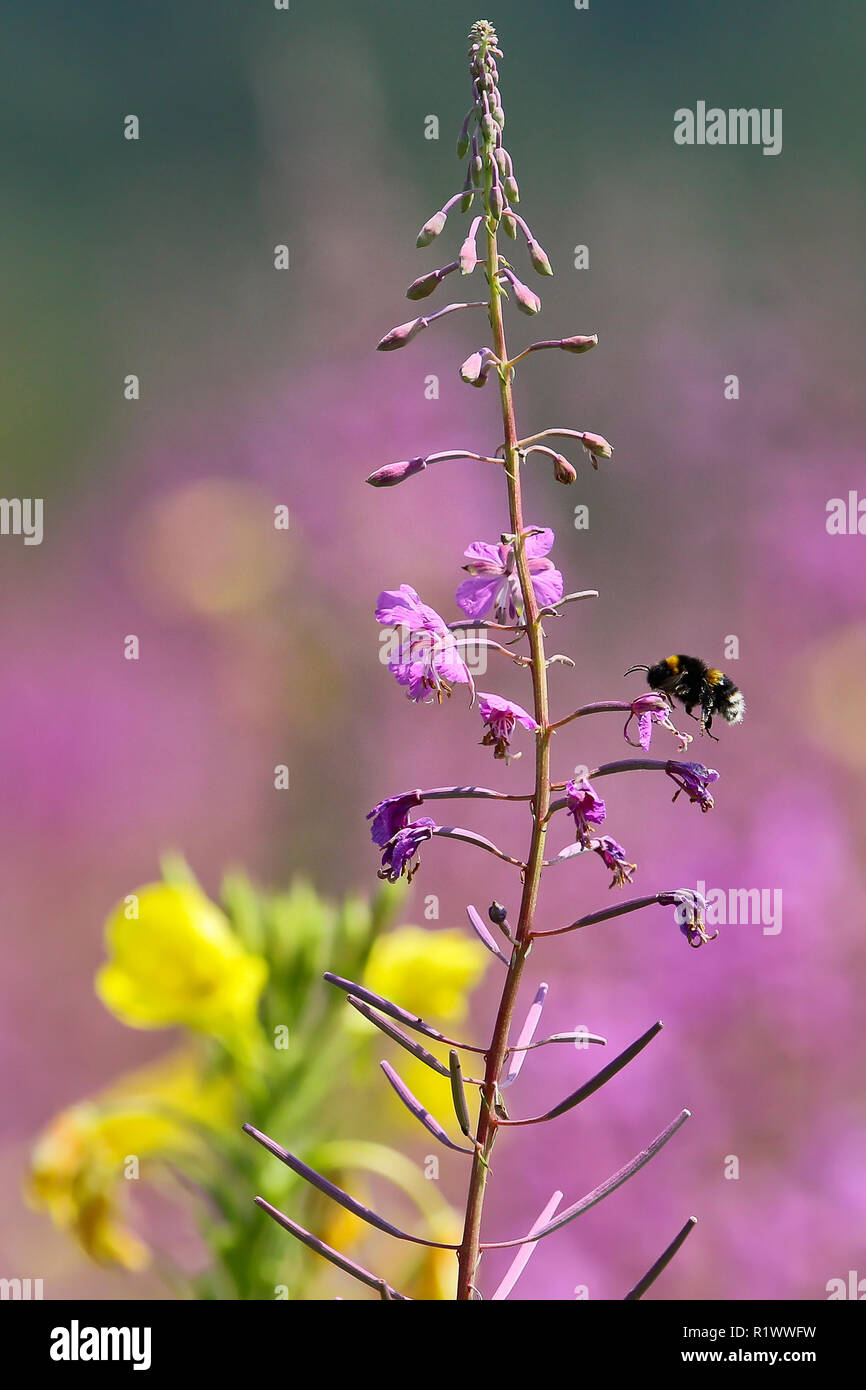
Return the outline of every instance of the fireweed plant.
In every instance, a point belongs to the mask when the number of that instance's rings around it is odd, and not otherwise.
[[[524,244],[532,266],[541,277],[553,274],[547,255],[517,208],[520,194],[503,136],[505,121],[499,88],[497,35],[488,21],[478,21],[469,32],[472,103],[458,136],[458,157],[469,157],[465,183],[422,227],[416,243],[425,248],[440,236],[454,207],[474,215],[456,259],[414,281],[406,293],[410,300],[426,299],[447,276],[482,274],[487,298],[453,304],[395,327],[377,344],[380,351],[400,350],[442,316],[473,308],[487,310],[492,341],[473,352],[459,368],[462,380],[478,389],[493,381],[500,395],[504,442],[488,455],[458,447],[384,466],[367,478],[374,487],[392,487],[442,461],[477,460],[501,471],[507,491],[509,530],[495,545],[478,540],[466,550],[466,578],[455,597],[465,617],[449,624],[407,584],[380,594],[375,617],[397,637],[388,668],[414,702],[441,701],[463,685],[483,722],[482,742],[507,763],[519,727],[535,739],[534,787],[518,795],[469,785],[412,790],[385,798],[369,814],[373,841],[382,853],[381,877],[393,882],[416,873],[424,844],[435,836],[466,842],[513,865],[523,886],[516,918],[495,901],[487,912],[493,931],[473,906],[466,908],[472,929],[505,969],[504,984],[489,1042],[475,1045],[447,1037],[432,1024],[347,978],[325,976],[367,1020],[421,1062],[450,1081],[455,1117],[464,1142],[456,1142],[386,1061],[381,1064],[391,1087],[429,1134],[471,1163],[461,1241],[447,1246],[410,1234],[366,1207],[253,1126],[244,1127],[256,1140],[297,1174],[362,1220],[399,1240],[455,1251],[458,1263],[457,1301],[480,1297],[476,1279],[484,1250],[516,1248],[516,1258],[492,1298],[507,1298],[537,1243],[606,1197],[650,1161],[690,1115],[685,1109],[631,1161],[588,1194],[561,1210],[558,1191],[529,1231],[509,1240],[481,1242],[482,1213],[494,1144],[504,1129],[553,1121],[591,1096],[636,1057],[662,1029],[657,1022],[599,1072],[545,1114],[512,1119],[503,1098],[531,1049],[564,1042],[605,1043],[586,1031],[535,1038],[548,986],[541,983],[517,1039],[512,1041],[514,1014],[527,959],[535,943],[653,905],[672,906],[686,941],[696,948],[709,939],[704,927],[705,901],[693,890],[676,889],[630,899],[553,929],[535,925],[540,882],[544,869],[577,856],[596,855],[611,875],[611,888],[630,884],[636,868],[616,839],[604,832],[607,806],[596,785],[604,778],[644,770],[659,773],[703,811],[711,810],[717,772],[697,762],[634,756],[599,766],[579,780],[553,781],[551,768],[552,735],[574,720],[609,712],[624,716],[624,740],[646,754],[657,725],[675,737],[683,754],[692,738],[673,727],[669,699],[657,693],[587,704],[556,720],[551,717],[547,670],[569,658],[546,653],[544,621],[558,617],[566,604],[598,596],[595,591],[565,593],[562,575],[549,557],[555,538],[550,528],[526,524],[521,473],[532,455],[551,461],[556,481],[568,485],[577,477],[575,467],[549,441],[575,440],[596,468],[614,452],[602,435],[554,426],[521,438],[514,415],[513,384],[517,365],[537,352],[555,350],[581,355],[597,345],[597,335],[538,341],[511,356],[505,339],[504,301],[529,318],[541,311],[541,300],[517,275],[500,248],[500,234]],[[467,798],[525,803],[531,827],[525,859],[512,858],[483,836],[416,812],[439,803]],[[469,629],[480,630],[482,643],[526,670],[531,680],[531,711],[492,692],[477,691],[464,653]],[[295,1237],[386,1299],[406,1298],[391,1285],[330,1247],[260,1197],[259,1206]],[[639,1299],[672,1258],[695,1225],[692,1217],[626,1298]],[[547,837],[554,817],[561,812],[574,823],[574,842],[548,858]],[[481,1092],[477,1123],[471,1124],[467,1089]],[[410,1034],[447,1051],[448,1065]]]

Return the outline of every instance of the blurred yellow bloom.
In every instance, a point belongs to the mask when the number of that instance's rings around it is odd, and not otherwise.
[[[150,1258],[147,1246],[124,1224],[122,1209],[122,1180],[136,1178],[147,1163],[195,1149],[201,1142],[195,1130],[187,1127],[185,1120],[219,1129],[234,1122],[232,1085],[223,1078],[204,1079],[192,1056],[185,1052],[130,1075],[96,1098],[70,1107],[54,1119],[34,1147],[24,1193],[33,1208],[47,1212],[56,1226],[72,1235],[89,1257],[98,1262],[118,1264],[131,1271],[143,1268]]]
[[[421,1257],[407,1290],[412,1298],[423,1301],[454,1301],[457,1291],[458,1263],[454,1251],[428,1248]],[[451,1208],[447,1208],[432,1220],[427,1233],[431,1239],[453,1243],[459,1242],[462,1234],[462,1217]]]
[[[384,1179],[409,1198],[424,1219],[420,1229],[415,1216],[408,1221],[407,1228],[441,1242],[459,1242],[462,1231],[462,1215],[451,1208],[438,1191],[438,1184],[425,1176],[417,1163],[395,1149],[364,1140],[337,1140],[321,1145],[312,1156],[315,1166],[365,1204],[375,1204],[366,1179],[368,1175]],[[454,1300],[458,1268],[454,1251],[415,1247],[399,1267],[394,1282],[399,1289],[420,1300]],[[328,1203],[324,1224],[317,1228],[322,1239],[343,1253],[349,1253],[372,1240],[374,1248],[369,1257],[371,1268],[387,1267],[395,1255],[393,1244],[371,1234],[370,1226],[344,1208]]]
[[[192,883],[153,883],[142,888],[118,906],[106,923],[106,942],[111,960],[97,974],[96,991],[107,1008],[127,1025],[139,1028],[162,1028],[180,1025],[217,1037],[233,1047],[247,1048],[258,1034],[257,1005],[268,974],[266,960],[245,950],[221,910]]]
[[[476,939],[457,929],[430,931],[407,925],[377,939],[372,950],[363,982],[376,993],[436,1024],[461,1022],[467,1014],[469,996],[483,975],[490,956]],[[419,1101],[449,1129],[453,1129],[453,1107],[449,1081],[436,1074],[425,1064],[401,1052],[395,1060],[397,1071]],[[393,1107],[395,1122],[406,1128],[417,1127],[417,1122],[401,1105]],[[424,1045],[447,1064],[447,1051],[424,1039]],[[470,1114],[474,1111],[473,1090],[469,1088]]]
[[[377,939],[371,952],[363,981],[371,990],[423,1017],[446,1022],[460,1021],[466,1016],[469,995],[482,977],[489,957],[479,942],[456,928],[430,931],[406,925]]]

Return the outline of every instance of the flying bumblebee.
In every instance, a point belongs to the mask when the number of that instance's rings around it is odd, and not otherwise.
[[[711,731],[714,716],[719,715],[731,724],[741,723],[745,712],[745,699],[735,683],[721,670],[710,668],[700,659],[682,654],[667,657],[653,666],[637,665],[630,668],[626,675],[638,670],[646,671],[649,687],[676,699],[684,705],[686,713],[697,719],[691,712],[699,705],[701,730],[714,738]]]

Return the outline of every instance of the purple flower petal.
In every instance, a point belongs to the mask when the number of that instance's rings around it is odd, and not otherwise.
[[[457,592],[457,603],[473,621],[481,620],[492,608],[497,621],[513,623],[520,614],[522,604],[513,543],[496,545],[479,541],[471,544],[464,552],[468,562],[465,568],[472,578],[462,583]],[[553,545],[554,533],[548,528],[539,528],[537,532],[526,535],[524,545],[533,586],[539,605],[543,607],[561,600],[563,593],[562,576],[545,557]]]
[[[554,568],[549,568],[537,573],[532,573],[532,583],[536,598],[541,608],[556,604],[563,598],[564,586],[562,574]]]
[[[422,843],[431,838],[437,824],[429,817],[422,817],[396,832],[383,848],[382,865],[379,876],[385,878],[390,882],[397,882],[404,873],[410,882],[418,867],[417,859]]]
[[[378,621],[384,625],[403,626],[412,626],[422,620],[422,611],[424,607],[416,590],[409,585],[403,584],[398,590],[381,592],[378,597],[375,615]]]
[[[555,534],[551,528],[539,528],[525,538],[525,554],[529,560],[547,556],[553,547]]]
[[[709,811],[714,805],[714,799],[708,789],[710,785],[719,779],[719,772],[696,762],[681,762],[674,760],[667,760],[664,771],[675,783],[678,789],[673,798],[674,802],[681,792],[685,792],[691,802],[699,804],[702,811]]]
[[[508,758],[511,735],[517,722],[532,732],[537,732],[540,728],[533,716],[520,706],[494,694],[478,692],[478,708],[487,730],[481,742],[486,746],[493,746],[495,758]]]
[[[589,837],[589,826],[601,826],[606,816],[606,804],[585,777],[578,783],[569,780],[565,789],[568,814],[574,819],[577,841],[585,846]]]
[[[500,718],[510,723],[512,727],[515,721],[520,723],[530,731],[537,732],[540,727],[532,715],[520,706],[500,696],[478,691],[479,710],[484,721],[492,725]]]
[[[371,835],[375,844],[384,847],[400,829],[407,827],[409,810],[423,803],[423,795],[419,789],[384,799],[367,813],[367,820],[372,819]]]
[[[621,887],[633,881],[632,876],[636,868],[635,864],[627,860],[624,848],[610,836],[603,836],[592,842],[591,847],[602,859],[605,865],[613,874],[610,887]]]
[[[472,685],[468,668],[459,654],[456,640],[442,617],[433,609],[423,603],[415,590],[409,585],[402,585],[398,591],[382,591],[377,602],[376,615],[378,622],[401,631],[397,656],[389,661],[389,669],[400,684],[408,688],[410,697],[417,702],[450,694],[450,683]]]
[[[479,541],[471,543],[464,552],[465,558],[472,563],[472,572],[481,575],[502,575],[508,547],[500,544],[491,544]]]
[[[456,602],[465,614],[474,621],[480,621],[493,608],[498,590],[502,584],[502,579],[499,575],[492,577],[472,577],[462,582],[456,591]]]

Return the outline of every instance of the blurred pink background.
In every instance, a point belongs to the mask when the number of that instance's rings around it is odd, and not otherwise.
[[[45,497],[44,544],[3,537],[0,880],[3,925],[0,1273],[45,1277],[49,1296],[165,1297],[158,1280],[84,1268],[75,1250],[19,1202],[19,1181],[31,1140],[53,1113],[166,1047],[166,1038],[122,1029],[92,995],[105,914],[122,894],[156,876],[161,852],[182,850],[211,892],[234,864],[275,886],[304,869],[326,893],[374,886],[378,862],[363,815],[380,797],[416,786],[463,782],[527,789],[531,759],[495,765],[460,692],[443,708],[410,706],[378,660],[375,595],[407,581],[450,619],[465,545],[497,538],[507,521],[503,480],[480,464],[446,465],[387,493],[362,485],[379,464],[454,445],[490,450],[499,442],[495,391],[467,391],[456,367],[482,340],[482,317],[453,315],[395,356],[371,351],[384,331],[408,316],[404,286],[453,255],[463,226],[455,216],[432,251],[413,251],[416,230],[456,185],[452,137],[463,114],[465,4],[411,16],[391,5],[367,18],[341,3],[281,22],[225,7],[209,31],[156,5],[141,36],[81,19],[62,70],[32,93],[21,75],[7,97],[17,115],[10,255],[17,287],[8,329],[7,494]],[[826,502],[861,486],[862,204],[852,191],[856,152],[800,93],[797,75],[813,49],[808,6],[788,6],[778,54],[758,35],[742,70],[735,35],[673,15],[652,20],[653,41],[677,77],[642,73],[647,15],[577,17],[550,5],[547,30],[511,0],[498,6],[508,136],[527,217],[555,265],[539,327],[511,318],[510,343],[598,331],[601,345],[589,357],[528,360],[515,393],[522,433],[557,424],[602,432],[616,447],[614,462],[562,489],[535,460],[527,469],[527,521],[554,526],[567,587],[601,590],[550,626],[551,646],[577,661],[550,674],[555,712],[641,690],[625,667],[684,650],[726,667],[747,695],[746,723],[691,751],[721,771],[713,813],[670,800],[666,779],[645,775],[605,780],[609,830],[637,862],[636,893],[683,886],[781,891],[781,931],[734,924],[703,950],[689,951],[668,909],[651,909],[536,948],[527,971],[527,1004],[540,978],[551,984],[546,1031],[585,1025],[608,1036],[610,1057],[660,1017],[666,1030],[633,1065],[571,1116],[500,1140],[486,1226],[491,1240],[519,1234],[559,1186],[569,1203],[616,1170],[687,1105],[694,1117],[645,1172],[538,1250],[515,1296],[620,1298],[692,1213],[701,1224],[651,1296],[684,1299],[824,1299],[827,1280],[866,1269],[863,842],[866,727],[863,537],[827,534]],[[465,846],[428,846],[405,917],[420,921],[425,894],[438,894],[441,926],[464,923],[464,904],[518,901],[513,871]],[[753,149],[682,150],[671,139],[673,108],[705,96],[724,105],[785,106],[786,147],[777,159]],[[537,1113],[603,1063],[566,1047],[532,1054],[510,1098],[513,1114]],[[601,865],[576,861],[546,876],[540,915],[551,928],[614,901]],[[559,774],[626,754],[618,715],[571,724],[555,741]],[[456,818],[519,855],[528,833],[520,810],[465,802]],[[494,657],[481,686],[529,703],[528,679]],[[36,72],[40,18],[17,17],[12,49]],[[496,963],[475,1003],[477,1031],[495,1008]],[[119,138],[125,111],[142,113],[140,145]],[[832,52],[815,52],[817,109]],[[465,1181],[457,1159],[443,1179],[458,1203]],[[484,1263],[487,1290],[508,1260],[505,1251]],[[439,112],[442,140],[423,140],[426,113]],[[140,374],[141,401],[122,399],[126,373]],[[290,791],[273,790],[274,764],[289,764]],[[273,270],[273,245],[286,242],[292,269]],[[590,246],[590,270],[571,268],[575,245]],[[140,637],[140,661],[122,659],[127,634]],[[277,504],[291,508],[287,534],[271,525]],[[589,530],[573,528],[574,505],[590,506]],[[739,376],[739,400],[723,396],[728,374]],[[723,659],[728,636],[739,638],[739,660]],[[424,399],[428,375],[439,376],[439,399]],[[662,730],[653,755],[675,755]]]

